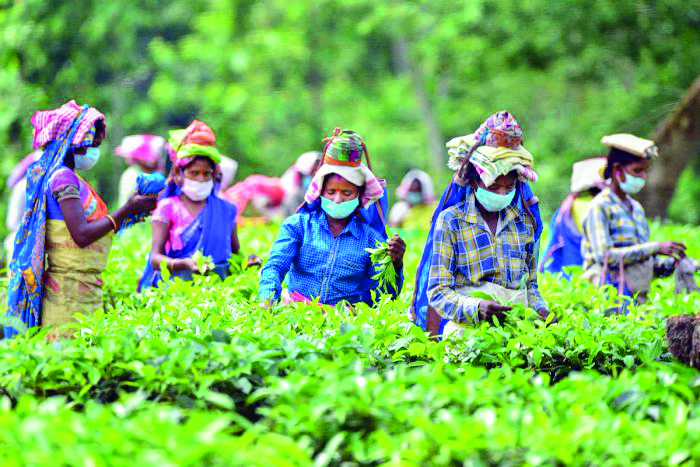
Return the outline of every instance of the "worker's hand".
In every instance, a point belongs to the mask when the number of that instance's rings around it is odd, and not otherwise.
[[[388,247],[389,245],[388,253],[391,258],[395,268],[400,268],[403,263],[403,257],[405,253],[406,247],[405,243],[398,234],[394,234],[392,238],[387,241]]]
[[[542,320],[546,321],[550,315],[549,311],[545,309],[540,309],[537,313]],[[552,316],[552,320],[551,320],[550,324],[553,324],[558,323],[556,316]]]
[[[173,264],[177,264],[177,269],[183,270],[187,270],[195,274],[200,274],[200,272],[196,262],[193,258],[185,258],[176,261],[178,262]]]
[[[158,200],[156,195],[143,195],[133,194],[125,204],[125,209],[128,214],[149,214],[156,208]]]
[[[247,266],[248,268],[253,267],[258,267],[262,266],[262,259],[255,255],[249,255],[248,257]]]
[[[495,316],[501,324],[505,320],[506,312],[513,310],[508,306],[502,305],[497,302],[489,300],[481,300],[478,307],[479,319],[482,321],[486,321],[492,323]]]
[[[660,242],[658,248],[657,253],[661,255],[673,257],[679,259],[685,257],[685,252],[686,248],[684,244],[676,242]]]

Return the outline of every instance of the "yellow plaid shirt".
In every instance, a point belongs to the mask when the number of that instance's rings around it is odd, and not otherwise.
[[[528,215],[512,205],[501,211],[496,232],[492,233],[478,210],[473,192],[469,192],[465,201],[447,209],[438,215],[433,236],[434,247],[431,262],[427,294],[431,305],[443,317],[456,322],[464,322],[469,317],[478,321],[478,304],[482,300],[459,293],[456,289],[466,286],[480,286],[487,281],[512,290],[517,290],[527,287],[528,305],[537,311],[547,308],[539,293],[537,281],[537,256],[534,236],[535,228],[534,222]]]

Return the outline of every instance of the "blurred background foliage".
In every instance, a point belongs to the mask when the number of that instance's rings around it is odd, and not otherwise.
[[[71,98],[97,107],[108,116],[108,140],[102,154],[109,154],[123,136],[136,133],[166,134],[168,129],[186,126],[194,117],[208,123],[216,133],[222,152],[240,161],[238,180],[252,173],[280,175],[301,152],[320,148],[320,141],[336,126],[354,129],[366,138],[375,171],[394,187],[406,171],[417,166],[430,172],[442,187],[448,180],[444,143],[452,137],[472,132],[490,113],[507,108],[523,126],[526,147],[533,153],[541,180],[536,189],[546,213],[552,213],[568,190],[572,161],[606,154],[599,141],[604,133],[629,132],[649,137],[697,76],[700,53],[700,8],[696,2],[621,0],[546,1],[438,0],[302,0],[151,0],[107,2],[92,0],[0,0],[0,144],[4,156],[0,162],[0,176],[5,176],[19,159],[31,150],[31,115],[38,109],[55,108]],[[692,162],[686,170],[670,210],[672,220],[699,223],[698,197],[700,186],[694,182],[700,164]],[[91,177],[107,201],[114,203],[122,161],[114,157],[103,157]]]

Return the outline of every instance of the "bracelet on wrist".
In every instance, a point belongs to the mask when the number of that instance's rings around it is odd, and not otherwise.
[[[118,225],[114,218],[111,215],[107,214],[106,216],[109,220],[112,223],[114,232],[117,232],[118,230]]]

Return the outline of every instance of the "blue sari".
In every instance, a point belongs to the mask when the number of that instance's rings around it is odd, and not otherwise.
[[[461,186],[453,181],[444,192],[432,218],[431,225],[426,244],[416,274],[416,283],[412,306],[416,319],[415,324],[424,330],[428,331],[428,314],[429,300],[427,296],[427,291],[429,279],[430,265],[433,249],[433,237],[436,220],[442,211],[461,202],[466,198],[467,186]],[[539,210],[539,203],[528,184],[519,182],[516,188],[516,194],[517,206],[520,210],[525,211],[524,200],[535,220],[536,225],[535,234],[535,251],[539,250],[539,241],[543,230],[543,226]],[[442,335],[443,329],[448,320],[441,318],[438,334]]]
[[[570,280],[570,275],[563,270],[568,266],[580,266],[584,263],[581,251],[582,235],[577,231],[573,221],[569,206],[569,210],[564,211],[562,207],[554,213],[550,225],[550,233],[549,242],[544,256],[541,262],[540,272],[545,271],[555,274],[561,274],[567,281]]]
[[[222,280],[229,275],[229,259],[232,254],[232,234],[238,212],[234,205],[216,196],[216,186],[207,199],[205,207],[181,236],[183,247],[179,250],[170,250],[165,252],[166,256],[176,259],[190,258],[197,250],[212,258],[215,266],[214,271]],[[158,287],[158,283],[162,280],[160,272],[153,269],[149,254],[144,272],[138,286],[138,292],[149,287]],[[185,280],[192,280],[192,275],[190,271],[178,271],[171,273],[172,278],[179,277]],[[171,187],[170,192],[176,192]]]
[[[4,326],[4,336],[8,338],[17,335],[22,328],[22,324],[28,328],[41,325],[41,304],[43,296],[43,278],[45,262],[45,244],[47,213],[47,194],[48,184],[52,174],[62,165],[68,150],[92,144],[94,132],[90,133],[79,145],[71,146],[71,142],[89,108],[86,104],[69,129],[58,139],[47,144],[40,159],[27,169],[27,185],[25,201],[25,214],[15,238],[15,245],[11,262],[9,266],[10,274],[8,289],[6,316],[17,323],[17,329],[11,326]]]

